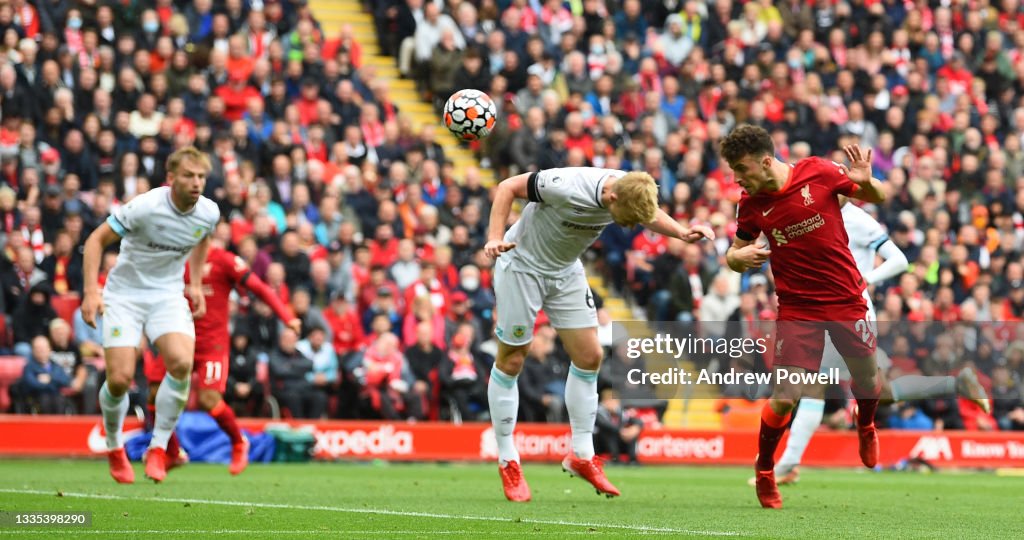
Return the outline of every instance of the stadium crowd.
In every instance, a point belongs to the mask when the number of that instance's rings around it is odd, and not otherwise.
[[[77,314],[83,239],[117,206],[163,182],[164,159],[173,149],[194,143],[214,161],[205,193],[220,205],[223,221],[215,237],[245,260],[303,319],[300,340],[281,330],[270,308],[243,295],[236,298],[228,401],[246,414],[265,414],[268,396],[295,417],[476,419],[486,411],[484,387],[493,355],[491,261],[482,254],[490,195],[478,169],[456,170],[443,149],[450,140],[428,125],[415,130],[363,56],[350,28],[326,36],[304,0],[11,0],[0,5],[0,212],[4,257],[0,257],[5,352],[28,359],[21,381],[12,385],[15,411],[94,412],[100,337]],[[874,149],[875,174],[890,188],[886,204],[869,208],[912,262],[906,275],[872,289],[880,320],[941,326],[988,322],[982,331],[891,342],[914,361],[899,364],[905,371],[955,368],[969,360],[981,367],[997,403],[994,418],[964,417],[955,404],[904,404],[892,417],[931,426],[1024,429],[1024,349],[1017,326],[990,321],[1024,321],[1024,147],[1024,12],[1016,0],[953,2],[918,0],[784,1],[584,0],[379,0],[365,3],[375,18],[381,46],[427,98],[439,104],[453,89],[476,88],[491,94],[500,112],[496,132],[474,148],[499,177],[542,168],[585,165],[649,171],[659,183],[664,206],[675,218],[711,224],[720,239],[692,246],[612,225],[595,245],[593,264],[650,319],[669,321],[769,320],[775,311],[770,270],[741,276],[727,272],[724,262],[740,191],[717,153],[718,141],[740,122],[768,127],[783,160],[819,155],[842,161],[838,148],[852,141]],[[543,322],[520,383],[525,420],[559,420],[567,359]],[[628,362],[610,346],[609,379]],[[622,399],[643,398],[650,389],[626,389]],[[755,360],[741,359],[736,369],[754,369]]]

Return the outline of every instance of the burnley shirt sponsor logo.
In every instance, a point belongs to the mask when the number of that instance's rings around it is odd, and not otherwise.
[[[564,227],[575,230],[590,231],[602,231],[606,225],[591,225],[579,224],[575,223],[565,220],[563,220],[561,224]]]
[[[165,245],[151,241],[146,245],[152,249],[164,251],[171,251],[181,253],[186,253],[190,252],[194,248],[191,246],[181,247]]]

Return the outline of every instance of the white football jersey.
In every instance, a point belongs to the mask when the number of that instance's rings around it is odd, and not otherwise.
[[[150,297],[165,293],[170,296],[181,295],[184,287],[183,279],[185,263],[192,249],[215,228],[220,216],[218,205],[203,196],[188,213],[180,213],[172,203],[170,187],[164,186],[152,190],[133,199],[113,212],[106,221],[122,239],[119,257],[106,282],[104,294],[119,297],[128,297],[142,294]]]
[[[861,276],[867,276],[876,266],[876,252],[880,246],[889,240],[889,236],[880,224],[869,214],[861,208],[851,203],[847,203],[841,208],[844,224],[849,240],[849,247]]]
[[[601,204],[601,192],[608,178],[625,176],[624,171],[584,167],[573,167],[544,170],[531,175],[527,185],[529,202],[519,219],[507,232],[504,238],[505,242],[515,242],[518,246],[501,257],[511,257],[510,268],[519,271],[535,272],[551,277],[566,273],[581,264],[579,258],[613,220],[609,211]]]

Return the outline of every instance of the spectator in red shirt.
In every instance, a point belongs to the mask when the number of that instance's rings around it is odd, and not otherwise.
[[[962,52],[956,51],[952,56],[948,64],[937,71],[937,76],[948,80],[950,90],[952,94],[957,95],[972,92],[973,74],[965,67],[965,58]]]
[[[307,78],[302,81],[299,98],[294,102],[299,115],[299,122],[301,126],[307,127],[320,121],[318,110],[318,105],[320,100],[319,93],[319,85],[315,78]]]
[[[247,83],[248,75],[242,70],[231,70],[229,74],[228,84],[217,88],[215,94],[223,101],[224,107],[223,118],[229,121],[241,120],[246,112],[249,100],[262,98],[258,90]]]
[[[376,226],[375,238],[369,242],[370,255],[371,259],[370,264],[374,266],[390,267],[398,258],[398,241],[394,236],[394,232],[391,224],[387,223],[382,223]]]
[[[324,310],[323,316],[331,331],[333,338],[333,346],[338,357],[343,363],[348,356],[361,348],[364,338],[363,327],[358,315],[342,291],[336,291],[332,296],[331,303],[328,309]]]

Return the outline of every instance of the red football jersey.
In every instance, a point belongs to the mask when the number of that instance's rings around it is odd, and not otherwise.
[[[762,231],[768,238],[772,253],[770,260],[781,305],[817,304],[838,304],[854,300],[861,296],[865,286],[851,253],[837,195],[850,195],[858,188],[837,163],[816,157],[800,160],[793,168],[788,181],[780,192],[763,192],[754,196],[742,195],[737,211],[738,223],[737,238],[754,242]]]
[[[231,292],[250,271],[244,260],[225,250],[217,247],[210,247],[203,273],[203,291],[206,301],[206,313],[203,317],[195,319],[196,345],[196,354],[205,353],[214,354],[226,352],[229,347],[228,320],[229,297]],[[189,266],[186,264],[185,279],[186,284],[190,282]]]
[[[245,261],[231,252],[218,247],[210,247],[203,275],[203,291],[206,301],[206,313],[203,317],[195,319],[196,344],[195,349],[196,357],[207,355],[215,356],[225,354],[229,351],[230,339],[228,328],[229,316],[229,300],[231,291],[237,286],[243,286],[252,291],[263,301],[269,305],[282,321],[287,322],[294,317],[290,310],[259,278],[252,274]],[[185,283],[190,283],[189,268],[186,264]]]

